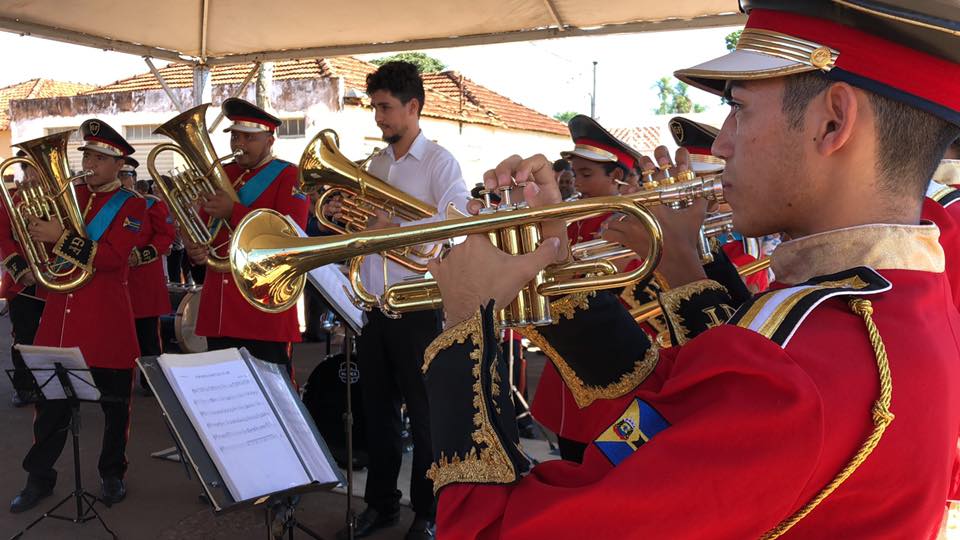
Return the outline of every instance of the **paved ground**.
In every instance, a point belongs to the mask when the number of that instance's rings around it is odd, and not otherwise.
[[[104,519],[122,539],[220,539],[241,540],[266,537],[264,514],[252,511],[233,513],[218,517],[197,497],[201,489],[194,479],[187,478],[182,465],[149,457],[151,453],[173,445],[154,399],[135,394],[128,457],[131,465],[127,476],[128,498],[112,508],[99,508]],[[35,510],[19,515],[9,514],[4,507],[21,488],[26,477],[19,464],[31,442],[32,407],[14,409],[10,404],[11,388],[5,377],[0,385],[0,424],[4,433],[0,440],[0,501],[4,506],[0,511],[0,539],[13,535],[71,491],[73,472],[69,443],[58,464],[60,479],[53,496],[48,498]],[[344,524],[346,497],[342,489],[331,493],[314,493],[306,495],[296,513],[298,520],[325,538],[331,538]],[[96,460],[99,454],[102,414],[97,406],[84,405],[82,410],[81,459],[84,488],[99,494]],[[95,521],[80,526],[70,522],[46,519],[23,537],[49,540],[110,538]],[[295,346],[294,355],[298,381],[304,381],[322,357],[324,348],[316,343]],[[9,353],[9,320],[4,316],[0,321],[0,369],[11,368]],[[370,537],[376,540],[401,539],[413,517],[412,512],[404,507],[400,526]],[[540,460],[552,458],[544,441],[527,441],[528,450]],[[532,385],[536,383],[543,361],[541,355],[531,355],[529,371]],[[408,485],[410,455],[406,454],[400,484],[405,492]],[[364,475],[360,473],[355,478],[356,491],[362,492]],[[355,499],[354,509],[363,510],[362,499]],[[73,507],[65,506],[67,514]]]

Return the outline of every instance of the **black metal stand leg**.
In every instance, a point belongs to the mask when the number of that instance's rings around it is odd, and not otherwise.
[[[11,540],[15,540],[23,536],[26,532],[46,518],[57,519],[80,524],[96,519],[111,536],[115,540],[119,538],[107,525],[95,508],[95,504],[102,501],[91,493],[84,491],[80,469],[79,431],[80,427],[79,410],[79,403],[75,403],[72,408],[70,428],[72,439],[75,487],[73,492],[68,495],[22,530],[13,536]],[[75,516],[69,516],[54,514],[56,510],[69,501],[72,497],[75,501],[76,509]]]
[[[285,536],[290,540],[294,540],[294,530],[298,529],[314,540],[324,540],[322,537],[307,527],[298,522],[295,515],[296,501],[293,497],[284,497],[275,504],[269,504],[265,510],[266,522],[268,536],[267,540],[282,540]]]
[[[356,517],[352,507],[353,501],[353,437],[352,433],[353,425],[352,398],[351,388],[353,383],[352,354],[354,336],[351,329],[345,325],[344,343],[347,380],[346,389],[346,412],[344,416],[344,422],[346,431],[347,467],[346,475],[347,483],[346,524],[347,524],[348,540],[353,540],[356,526]]]

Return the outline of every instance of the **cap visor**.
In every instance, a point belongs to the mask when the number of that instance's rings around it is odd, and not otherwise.
[[[737,50],[720,57],[687,69],[677,71],[674,75],[680,80],[702,90],[719,95],[723,94],[726,82],[732,80],[749,80],[774,78],[814,70],[811,66],[798,62],[779,57],[746,50]]]
[[[569,159],[572,157],[578,157],[596,162],[609,163],[616,163],[618,160],[614,157],[581,149],[577,149],[570,151],[562,151],[560,155],[565,159]]]
[[[245,126],[234,124],[224,129],[223,132],[227,132],[236,131],[246,133],[262,133],[269,132],[271,131],[265,128],[260,128]]]
[[[113,157],[123,157],[123,155],[120,151],[115,149],[98,146],[90,145],[83,145],[76,150],[81,151],[87,150],[96,152]]]

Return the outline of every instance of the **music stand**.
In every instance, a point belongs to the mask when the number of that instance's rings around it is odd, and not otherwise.
[[[265,510],[269,538],[280,538],[287,535],[292,539],[295,528],[316,539],[321,537],[295,520],[294,510],[301,494],[333,487],[341,481],[338,470],[332,468],[338,479],[330,483],[313,482],[241,500],[234,497],[229,488],[228,484],[193,424],[185,408],[160,364],[160,357],[143,357],[137,361],[157,399],[164,417],[180,451],[182,461],[191,468],[201,483],[207,500],[217,515],[246,509],[261,508]],[[308,429],[319,443],[321,452],[328,462],[334,462],[311,421]],[[297,399],[291,402],[299,414],[309,416],[303,404]],[[288,378],[284,372],[285,391],[294,394]],[[259,361],[252,358],[244,349],[240,349],[244,361]]]
[[[99,402],[104,399],[97,388],[90,370],[84,361],[78,348],[64,349],[45,347],[18,346],[23,356],[33,380],[35,399],[31,402],[39,404],[55,400],[67,400],[71,410],[69,429],[71,433],[73,454],[75,487],[73,491],[11,538],[15,540],[46,518],[58,519],[80,524],[96,519],[114,539],[119,538],[107,525],[94,506],[98,502],[105,503],[99,498],[83,489],[81,476],[79,436],[80,426],[80,402]],[[75,517],[53,513],[72,498],[75,502]],[[8,376],[13,382],[14,370],[6,370]]]
[[[346,376],[346,404],[344,418],[344,425],[346,432],[347,465],[346,470],[347,498],[345,516],[349,540],[353,540],[356,526],[356,516],[352,508],[353,488],[353,427],[352,396],[353,374],[354,370],[352,358],[355,337],[360,334],[363,324],[363,311],[356,307],[351,300],[348,292],[350,284],[337,265],[331,264],[311,270],[307,274],[307,279],[316,288],[335,314],[344,329],[344,353]]]

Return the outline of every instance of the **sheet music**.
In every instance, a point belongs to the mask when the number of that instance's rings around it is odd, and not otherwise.
[[[307,484],[311,481],[284,431],[249,367],[236,348],[189,355],[161,355],[158,362],[234,498],[240,501]]]
[[[21,353],[26,364],[31,370],[42,369],[54,369],[57,362],[65,368],[69,370],[85,370],[89,369],[78,347],[65,348],[16,344],[15,346]],[[93,380],[92,374],[88,371],[69,371],[69,378],[78,399],[96,401],[100,399],[101,395]],[[42,371],[33,374],[47,400],[66,399],[64,389],[54,371]]]
[[[346,290],[352,290],[348,279],[344,276],[336,264],[331,264],[310,270],[307,274],[307,279],[318,289],[340,318],[349,324],[355,334],[359,334],[363,326],[363,311],[357,308],[348,296]],[[302,238],[307,234],[295,223],[291,222]]]
[[[276,408],[279,418],[284,425],[312,479],[323,484],[339,482],[339,478],[323,451],[313,430],[304,415],[289,381],[289,377],[284,368],[278,365],[262,361],[247,355],[250,364]]]

